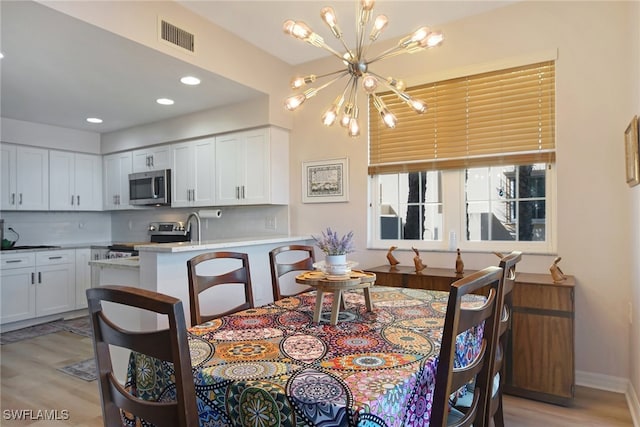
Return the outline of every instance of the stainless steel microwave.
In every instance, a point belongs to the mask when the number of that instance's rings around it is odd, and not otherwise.
[[[166,206],[171,204],[171,169],[153,171],[136,173],[129,174],[129,196],[130,204],[135,205],[145,205]]]

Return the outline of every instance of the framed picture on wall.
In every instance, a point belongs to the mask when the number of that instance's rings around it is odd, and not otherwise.
[[[348,201],[348,158],[316,161],[302,162],[302,203],[315,203],[344,202]]]
[[[626,181],[630,187],[632,187],[640,183],[640,168],[638,126],[638,117],[635,115],[625,131],[625,146],[626,168]]]

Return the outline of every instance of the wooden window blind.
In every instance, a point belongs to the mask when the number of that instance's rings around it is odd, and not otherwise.
[[[370,97],[369,110],[370,123],[369,174],[375,174],[450,169],[506,164],[525,164],[551,162],[555,161],[555,61],[539,63],[426,84],[410,88],[405,92],[426,102],[429,108],[425,114],[417,114],[391,92],[379,94],[399,122],[395,129],[389,129],[385,126]]]

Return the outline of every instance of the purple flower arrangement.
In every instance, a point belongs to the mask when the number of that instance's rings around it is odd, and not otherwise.
[[[351,231],[342,237],[338,237],[338,233],[333,231],[328,227],[325,234],[323,231],[320,238],[312,236],[321,250],[327,255],[341,255],[350,253],[355,251],[353,240],[353,232]]]

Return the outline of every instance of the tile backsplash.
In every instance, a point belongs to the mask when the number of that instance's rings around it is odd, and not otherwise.
[[[11,226],[20,236],[18,245],[28,245],[96,244],[113,242],[149,242],[147,228],[150,222],[159,221],[185,221],[190,212],[204,210],[209,208],[149,208],[126,211],[96,212],[24,212],[2,211],[0,217],[5,220],[5,233]],[[221,218],[202,219],[202,240],[212,240],[239,237],[249,237],[280,236],[289,234],[289,206],[264,205],[264,206],[221,207]]]

